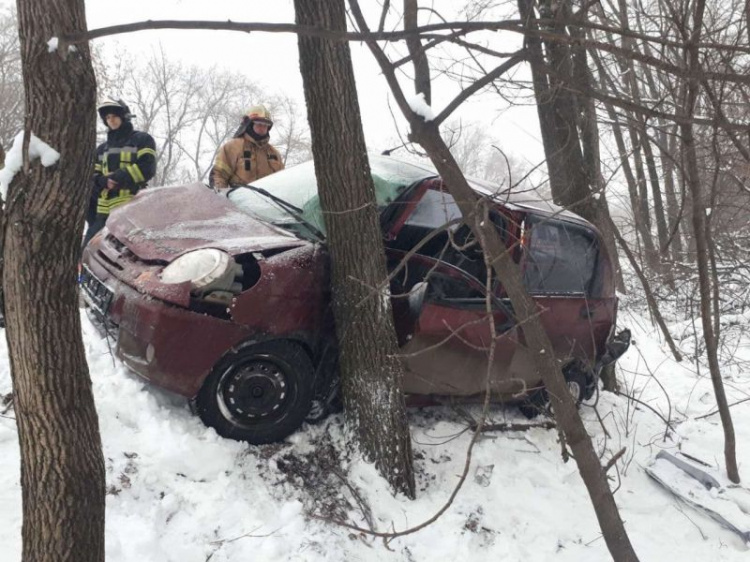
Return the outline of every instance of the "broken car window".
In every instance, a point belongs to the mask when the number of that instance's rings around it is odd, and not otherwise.
[[[526,287],[530,293],[569,294],[582,294],[589,295],[592,289],[591,285],[594,278],[598,252],[598,248],[594,234],[585,228],[571,223],[538,217],[529,217],[526,224],[527,241],[524,276]]]

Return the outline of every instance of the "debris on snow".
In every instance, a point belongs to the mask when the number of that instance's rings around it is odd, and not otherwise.
[[[16,173],[22,169],[23,163],[23,158],[22,154],[24,138],[24,132],[20,131],[16,136],[10,149],[6,155],[5,167],[0,172],[0,191],[3,201],[6,199],[8,188]],[[39,158],[43,166],[48,167],[56,163],[60,159],[60,154],[32,133],[29,145],[28,152],[29,160],[32,161]]]

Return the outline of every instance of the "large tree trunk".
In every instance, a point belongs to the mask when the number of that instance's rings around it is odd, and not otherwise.
[[[347,421],[356,433],[362,449],[394,488],[410,497],[415,495],[410,436],[402,389],[403,367],[397,357],[398,351],[389,297],[373,291],[387,276],[386,264],[375,200],[374,187],[370,174],[348,43],[299,36],[298,40],[303,83],[312,138],[312,149],[331,256],[334,312],[340,348],[340,361]],[[297,24],[344,31],[346,27],[344,0],[295,0]]]
[[[87,30],[83,0],[18,0],[19,32],[21,41],[27,129],[60,152],[60,161],[47,168],[34,161],[14,178],[8,194],[4,239],[4,284],[8,342],[21,454],[21,477],[23,508],[23,561],[56,561],[96,562],[104,560],[105,475],[97,417],[82,340],[75,281],[85,205],[95,145],[95,81],[87,44],[67,53],[48,52],[47,41],[56,34],[81,32]]]

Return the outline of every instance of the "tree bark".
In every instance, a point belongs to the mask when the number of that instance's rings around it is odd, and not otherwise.
[[[9,189],[3,238],[5,265],[3,279],[8,342],[21,454],[21,476],[23,511],[22,558],[25,562],[61,561],[96,562],[104,560],[105,475],[97,417],[82,339],[75,280],[85,206],[95,146],[95,81],[87,44],[68,52],[48,52],[48,39],[59,34],[81,32],[87,30],[83,0],[18,0],[18,6],[27,129],[60,152],[60,160],[47,168],[34,161],[16,176]]]
[[[614,234],[611,228],[612,221],[606,196],[606,186],[601,170],[600,141],[596,109],[593,98],[587,97],[580,97],[578,101],[580,108],[578,115],[578,126],[581,132],[583,159],[591,191],[597,194],[595,209],[595,216],[596,220],[592,222],[601,230],[610,259],[614,266],[617,289],[623,293],[626,291]],[[586,49],[580,46],[572,48],[572,60],[575,83],[582,85],[584,90],[592,89],[593,85]],[[606,390],[613,389],[617,386],[613,368],[603,371],[602,379]],[[580,29],[570,32],[574,37],[583,36],[584,32]],[[579,16],[585,21],[585,13]]]
[[[403,367],[398,358],[398,348],[388,295],[373,292],[387,277],[386,262],[375,201],[374,186],[370,173],[348,43],[298,35],[298,41],[305,96],[312,139],[313,155],[331,257],[334,313],[340,348],[340,363],[347,421],[355,432],[363,451],[395,489],[413,498],[415,494],[410,437],[402,388]],[[295,0],[296,19],[298,24],[343,31],[346,27],[344,0]]]

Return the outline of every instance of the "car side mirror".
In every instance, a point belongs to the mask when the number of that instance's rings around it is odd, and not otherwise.
[[[409,312],[412,317],[416,318],[420,315],[424,302],[428,286],[427,282],[421,281],[423,282],[416,283],[409,292],[408,297]]]

